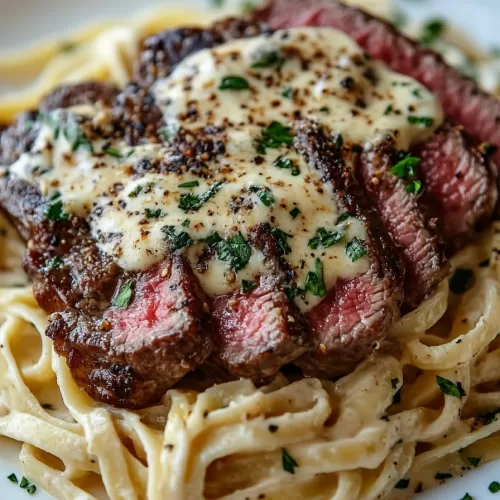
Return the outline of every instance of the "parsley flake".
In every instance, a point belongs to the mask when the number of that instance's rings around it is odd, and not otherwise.
[[[326,295],[327,291],[323,278],[323,265],[318,257],[315,260],[315,271],[309,271],[306,278],[305,289],[313,295],[316,296],[322,297]]]
[[[18,480],[16,475],[13,473],[6,477],[10,480],[8,481],[10,481],[16,484],[18,484]]]
[[[418,116],[408,115],[407,119],[410,124],[417,125],[422,125],[427,128],[431,127],[434,123],[434,119],[432,117]]]
[[[251,249],[247,242],[240,232],[239,232],[227,241],[223,239],[216,233],[212,236],[212,240],[209,242],[215,242],[215,247],[217,259],[228,263],[230,267],[237,271],[243,269],[249,262],[251,255]]]
[[[182,223],[181,225],[184,227],[189,227],[191,223],[191,220],[189,219],[185,219]]]
[[[199,181],[195,180],[193,181],[189,181],[178,185],[179,188],[189,188],[198,187],[199,185]]]
[[[392,167],[391,171],[396,177],[404,179],[416,175],[416,167],[421,161],[421,159],[416,157],[411,156],[411,154],[409,154],[401,160]]]
[[[281,96],[288,99],[292,99],[293,97],[293,91],[292,87],[288,86],[289,87],[284,87],[281,92]]]
[[[283,144],[289,145],[293,145],[293,136],[291,133],[291,128],[281,124],[277,121],[273,121],[269,126],[261,131],[261,136],[257,142],[257,151],[261,154],[266,154],[266,148],[277,148]]]
[[[32,495],[36,493],[37,489],[37,487],[33,484],[31,484],[26,490],[29,495]]]
[[[332,231],[328,231],[322,227],[316,230],[316,234],[313,238],[309,240],[308,245],[311,249],[323,248],[327,248],[333,245],[338,243],[345,237],[346,233],[346,229],[344,226],[340,226]]]
[[[277,66],[282,64],[283,60],[280,55],[277,51],[271,51],[263,50],[256,53],[254,58],[254,62],[250,67],[255,69],[262,68],[268,68],[273,66]]]
[[[57,190],[49,199],[45,207],[45,215],[48,220],[57,221],[63,221],[69,219],[69,214],[65,212],[63,207],[63,203],[61,199],[61,193]]]
[[[388,115],[393,112],[393,106],[389,104],[386,108],[384,112],[384,115]]]
[[[275,200],[273,195],[270,189],[266,187],[257,186],[253,185],[249,187],[249,192],[256,193],[259,199],[266,207],[270,207],[274,205]]]
[[[56,256],[55,256],[47,262],[46,269],[48,270],[52,270],[61,267],[61,266],[63,263],[62,259],[60,257]]]
[[[120,151],[115,148],[114,148],[108,147],[110,148],[103,149],[103,152],[108,155],[117,158],[121,158],[121,154]]]
[[[142,192],[143,188],[143,186],[139,185],[135,187],[128,195],[129,198],[135,198]]]
[[[197,211],[203,204],[216,195],[221,188],[224,182],[216,182],[204,193],[200,195],[188,194],[182,194],[180,199],[179,206],[182,210],[186,212],[193,211]]]
[[[162,215],[162,210],[159,208],[155,210],[147,208],[145,210],[146,218],[151,219],[157,219],[161,217]]]
[[[420,41],[422,44],[429,45],[435,42],[443,33],[446,27],[446,23],[440,19],[431,19],[423,26],[420,38]]]
[[[467,492],[461,500],[474,500],[472,496],[468,493]]]
[[[239,76],[230,75],[222,78],[221,82],[219,86],[219,90],[245,90],[249,89],[249,85],[248,81],[244,78]]]
[[[168,142],[169,142],[176,136],[179,131],[179,127],[180,128],[178,124],[173,122],[168,124],[164,127],[158,130],[158,135],[162,138]]]
[[[20,488],[25,489],[30,485],[30,484],[29,480],[25,477],[23,476],[19,485]]]
[[[490,492],[495,493],[500,492],[500,483],[496,481],[495,481],[491,483],[490,484],[488,488]]]
[[[293,160],[289,159],[284,156],[280,156],[280,157],[276,159],[272,164],[278,168],[285,169],[290,169],[293,176],[297,176],[300,175],[300,170]]]
[[[283,448],[282,451],[282,466],[284,470],[292,474],[296,473],[295,472],[295,468],[300,466],[298,464],[293,457],[289,454],[285,448]]]
[[[474,467],[478,467],[479,464],[481,460],[481,457],[467,457],[467,459]]]
[[[449,282],[450,289],[453,293],[459,295],[463,294],[474,286],[475,278],[474,271],[471,269],[465,269],[457,268]]]
[[[455,383],[438,375],[436,377],[436,381],[440,389],[444,394],[455,397],[460,399],[466,395],[461,383],[459,382]]]
[[[280,229],[276,227],[272,227],[271,233],[277,243],[278,251],[279,256],[289,254],[292,250],[288,244],[287,239],[294,237],[291,235],[286,233]]]
[[[364,243],[364,241],[359,239],[355,237],[351,241],[347,243],[345,249],[346,254],[350,259],[352,263],[358,260],[362,257],[367,254],[367,249]]]
[[[409,479],[402,479],[398,481],[398,482],[395,486],[395,488],[400,489],[404,489],[408,488],[409,482],[410,482]]]
[[[117,294],[112,301],[112,305],[118,308],[125,309],[128,307],[132,298],[135,282],[132,280],[128,280],[121,286]]]
[[[297,286],[294,282],[291,285],[285,288],[285,292],[289,300],[292,301],[298,296],[300,296],[304,295],[305,291]]]
[[[189,234],[184,231],[179,231],[173,226],[165,226],[160,229],[165,235],[168,242],[173,250],[178,250],[183,248],[190,247],[193,243],[193,241]],[[184,222],[182,225],[185,226]]]
[[[257,286],[256,282],[247,280],[242,280],[242,291],[244,292],[248,292],[256,288]]]
[[[435,477],[436,480],[443,480],[448,479],[454,476],[450,473],[443,473],[437,472],[434,477]]]
[[[415,194],[419,193],[422,189],[422,182],[419,180],[412,180],[409,184],[405,186],[405,190],[410,193],[415,193]]]
[[[294,207],[293,209],[289,211],[289,213],[294,220],[301,212],[299,208],[298,207]]]

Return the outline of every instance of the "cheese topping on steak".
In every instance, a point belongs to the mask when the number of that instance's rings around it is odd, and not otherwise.
[[[54,217],[67,217],[72,214],[86,217],[100,249],[111,256],[126,270],[139,271],[163,260],[168,248],[185,252],[206,293],[217,296],[239,288],[252,288],[257,277],[273,272],[274,261],[253,241],[252,228],[267,223],[277,247],[281,267],[293,273],[297,291],[292,294],[302,311],[308,310],[318,303],[338,278],[354,276],[367,271],[368,264],[363,243],[367,237],[364,227],[354,216],[338,212],[330,184],[321,181],[318,171],[311,169],[293,147],[293,121],[310,117],[328,130],[338,147],[348,158],[354,158],[359,151],[391,136],[399,150],[408,150],[410,146],[427,138],[442,121],[442,111],[435,97],[414,79],[395,73],[367,57],[353,41],[337,30],[326,28],[299,28],[232,42],[196,53],[182,61],[170,76],[157,82],[152,91],[164,115],[163,142],[131,147],[119,140],[91,140],[84,130],[87,122],[105,124],[110,110],[89,107],[51,112],[42,116],[43,124],[33,148],[10,167],[11,172],[38,184],[43,193],[52,197],[47,210]]]

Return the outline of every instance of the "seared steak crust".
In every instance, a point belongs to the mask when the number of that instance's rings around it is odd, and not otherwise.
[[[313,123],[300,121],[295,130],[295,148],[307,158],[310,168],[319,170],[324,180],[332,184],[336,203],[341,212],[347,212],[363,222],[369,238],[366,243],[369,265],[367,272],[352,279],[339,279],[320,304],[305,316],[317,338],[318,348],[299,359],[297,363],[306,374],[330,377],[345,373],[372,351],[378,340],[382,339],[387,330],[399,313],[399,306],[403,296],[403,271],[398,251],[389,238],[377,213],[370,204],[343,158],[342,152],[325,133]]]
[[[177,64],[189,55],[200,50],[217,46],[231,40],[249,37],[272,32],[266,24],[254,23],[238,18],[228,18],[215,23],[210,28],[199,28],[195,27],[172,29],[144,39],[139,65],[136,71],[136,80],[144,85],[152,85],[157,79],[167,77]]]
[[[410,308],[414,308],[433,292],[436,286],[449,275],[451,268],[444,255],[444,248],[433,228],[427,222],[424,210],[419,208],[417,195],[406,190],[406,182],[394,175],[391,170],[398,160],[391,140],[363,152],[356,173],[367,194],[380,215],[394,242],[403,250],[406,270],[405,281],[405,302]]]

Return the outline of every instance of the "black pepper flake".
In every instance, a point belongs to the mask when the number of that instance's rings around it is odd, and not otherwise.
[[[355,82],[353,78],[349,76],[341,80],[340,84],[343,88],[347,89],[351,89],[354,88],[355,84]]]
[[[270,433],[274,433],[278,431],[278,426],[272,424],[268,426],[268,429]]]

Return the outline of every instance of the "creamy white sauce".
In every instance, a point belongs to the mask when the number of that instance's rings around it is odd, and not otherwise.
[[[258,153],[255,148],[262,131],[274,120],[291,127],[297,109],[303,117],[315,119],[332,132],[341,134],[345,143],[365,145],[391,134],[401,150],[428,136],[442,119],[442,110],[433,95],[411,78],[393,73],[377,62],[367,60],[359,47],[342,33],[328,28],[302,28],[228,43],[214,49],[201,51],[183,61],[170,77],[157,82],[154,92],[169,127],[195,130],[206,125],[221,126],[220,138],[225,144],[226,153],[205,162],[211,174],[208,179],[189,173],[131,175],[131,167],[143,158],[162,160],[167,151],[163,145],[154,144],[132,148],[121,142],[111,144],[123,157],[93,154],[83,146],[73,153],[71,144],[61,132],[56,139],[53,127],[44,125],[31,152],[22,156],[10,169],[21,177],[38,182],[44,194],[60,191],[66,212],[88,217],[92,233],[102,251],[113,256],[123,268],[134,271],[144,269],[164,259],[167,248],[164,226],[172,226],[189,234],[196,243],[183,251],[192,264],[206,292],[215,296],[239,288],[242,280],[252,280],[272,270],[261,252],[253,247],[249,263],[235,274],[225,262],[212,258],[204,268],[197,262],[206,244],[198,241],[216,232],[228,239],[239,231],[246,238],[254,225],[265,222],[292,236],[286,240],[291,249],[284,257],[296,274],[295,283],[303,289],[309,272],[313,271],[318,257],[323,265],[323,279],[328,290],[339,277],[350,277],[366,271],[369,260],[364,256],[352,263],[346,254],[345,245],[354,238],[365,241],[367,236],[361,222],[351,217],[344,222],[346,234],[342,241],[327,248],[311,249],[308,244],[320,227],[333,232],[340,214],[329,185],[321,182],[319,174],[311,169],[289,144]],[[179,207],[182,194],[201,195],[217,182],[224,183],[218,192],[197,210],[187,211]],[[271,50],[284,60],[279,67],[251,68],[258,58]],[[243,78],[250,87],[245,90],[219,90],[221,80],[228,75]],[[309,293],[295,301],[305,311],[322,299]],[[435,122],[431,128],[409,123],[408,116],[431,117]],[[301,173],[295,176],[292,169],[278,168],[274,162],[283,155]],[[267,190],[275,201],[266,205],[255,191],[257,187]],[[94,153],[102,152],[104,141],[94,141]],[[71,109],[69,113],[92,114],[92,109]],[[178,185],[197,180],[198,186],[183,189]],[[295,218],[290,213],[294,208],[301,211]],[[291,88],[286,97],[282,95],[286,88]]]

